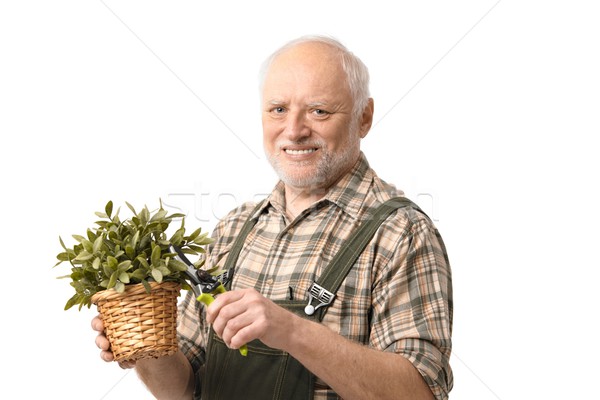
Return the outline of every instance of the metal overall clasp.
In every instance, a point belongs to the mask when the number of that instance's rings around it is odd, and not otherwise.
[[[303,311],[308,315],[313,315],[316,310],[322,307],[330,305],[335,298],[335,294],[327,290],[318,284],[313,282],[311,286],[308,290],[309,298],[308,303]],[[314,299],[315,299],[320,303],[315,306],[311,305]]]

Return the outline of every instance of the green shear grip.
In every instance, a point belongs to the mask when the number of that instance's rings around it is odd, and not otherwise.
[[[201,302],[207,306],[208,306],[214,301],[214,297],[211,295],[206,293],[202,293],[201,295],[197,297],[197,301]]]
[[[201,302],[207,306],[208,307],[214,300],[214,296],[208,293],[202,293],[201,295],[197,297],[197,301]],[[243,356],[247,356],[248,352],[248,350],[247,345],[243,344],[239,349],[240,354]],[[215,291],[215,293],[222,293],[226,291],[227,290],[221,284]]]

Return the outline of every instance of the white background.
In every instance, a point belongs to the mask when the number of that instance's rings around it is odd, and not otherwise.
[[[451,361],[456,376],[452,399],[598,398],[598,258],[598,146],[600,98],[599,14],[594,1],[467,1],[373,2],[353,1],[248,1],[3,1],[0,6],[1,259],[2,359],[5,370],[0,397],[16,390],[17,398],[106,399],[151,398],[134,374],[100,360],[89,323],[95,311],[62,310],[72,293],[67,281],[54,278],[68,272],[68,265],[51,268],[60,249],[58,238],[83,233],[107,201],[156,207],[159,199],[188,213],[188,226],[211,230],[218,218],[235,205],[270,191],[276,180],[262,152],[257,85],[258,64],[275,48],[298,35],[317,33],[336,36],[370,66],[377,121],[362,147],[380,177],[401,187],[434,217],[450,251],[455,291],[454,352]]]

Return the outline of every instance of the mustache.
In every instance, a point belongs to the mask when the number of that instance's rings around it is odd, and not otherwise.
[[[326,148],[326,144],[323,140],[303,138],[303,139],[296,140],[292,141],[288,140],[283,141],[276,144],[276,148],[280,150],[287,147],[294,146],[303,146],[319,148]]]

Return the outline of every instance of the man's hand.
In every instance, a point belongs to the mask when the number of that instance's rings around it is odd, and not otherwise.
[[[181,351],[169,356],[161,357],[157,359],[144,359],[137,362],[133,361],[119,362],[119,366],[124,369],[136,368],[137,373],[140,378],[155,397],[163,399],[172,399],[191,398],[194,390],[194,377],[191,365]],[[107,362],[114,361],[114,355],[110,349],[110,344],[104,333],[104,326],[100,316],[95,316],[91,323],[92,329],[98,332],[95,342],[98,348],[101,350],[100,355],[101,359]]]
[[[206,319],[212,326],[218,336],[222,338],[228,347],[235,349],[255,339],[259,339],[268,346],[279,349],[285,349],[289,336],[288,332],[293,328],[296,316],[263,296],[254,289],[242,289],[219,294],[207,310]]]
[[[98,334],[95,340],[96,346],[101,350],[100,354],[100,358],[106,362],[110,362],[114,361],[114,355],[110,349],[110,344],[108,340],[104,334],[104,326],[101,317],[97,316],[93,318],[91,323],[92,329],[98,332]],[[135,367],[135,362],[119,362],[119,366],[124,369],[127,369]]]
[[[351,399],[375,398],[382,399],[433,399],[432,393],[419,373],[407,359],[400,355],[372,349],[344,338],[323,325],[302,318],[282,308],[252,289],[230,291],[219,295],[206,311],[207,321],[212,324],[214,330],[230,348],[236,348],[257,338],[270,347],[287,351],[318,377],[322,379],[344,398]]]

